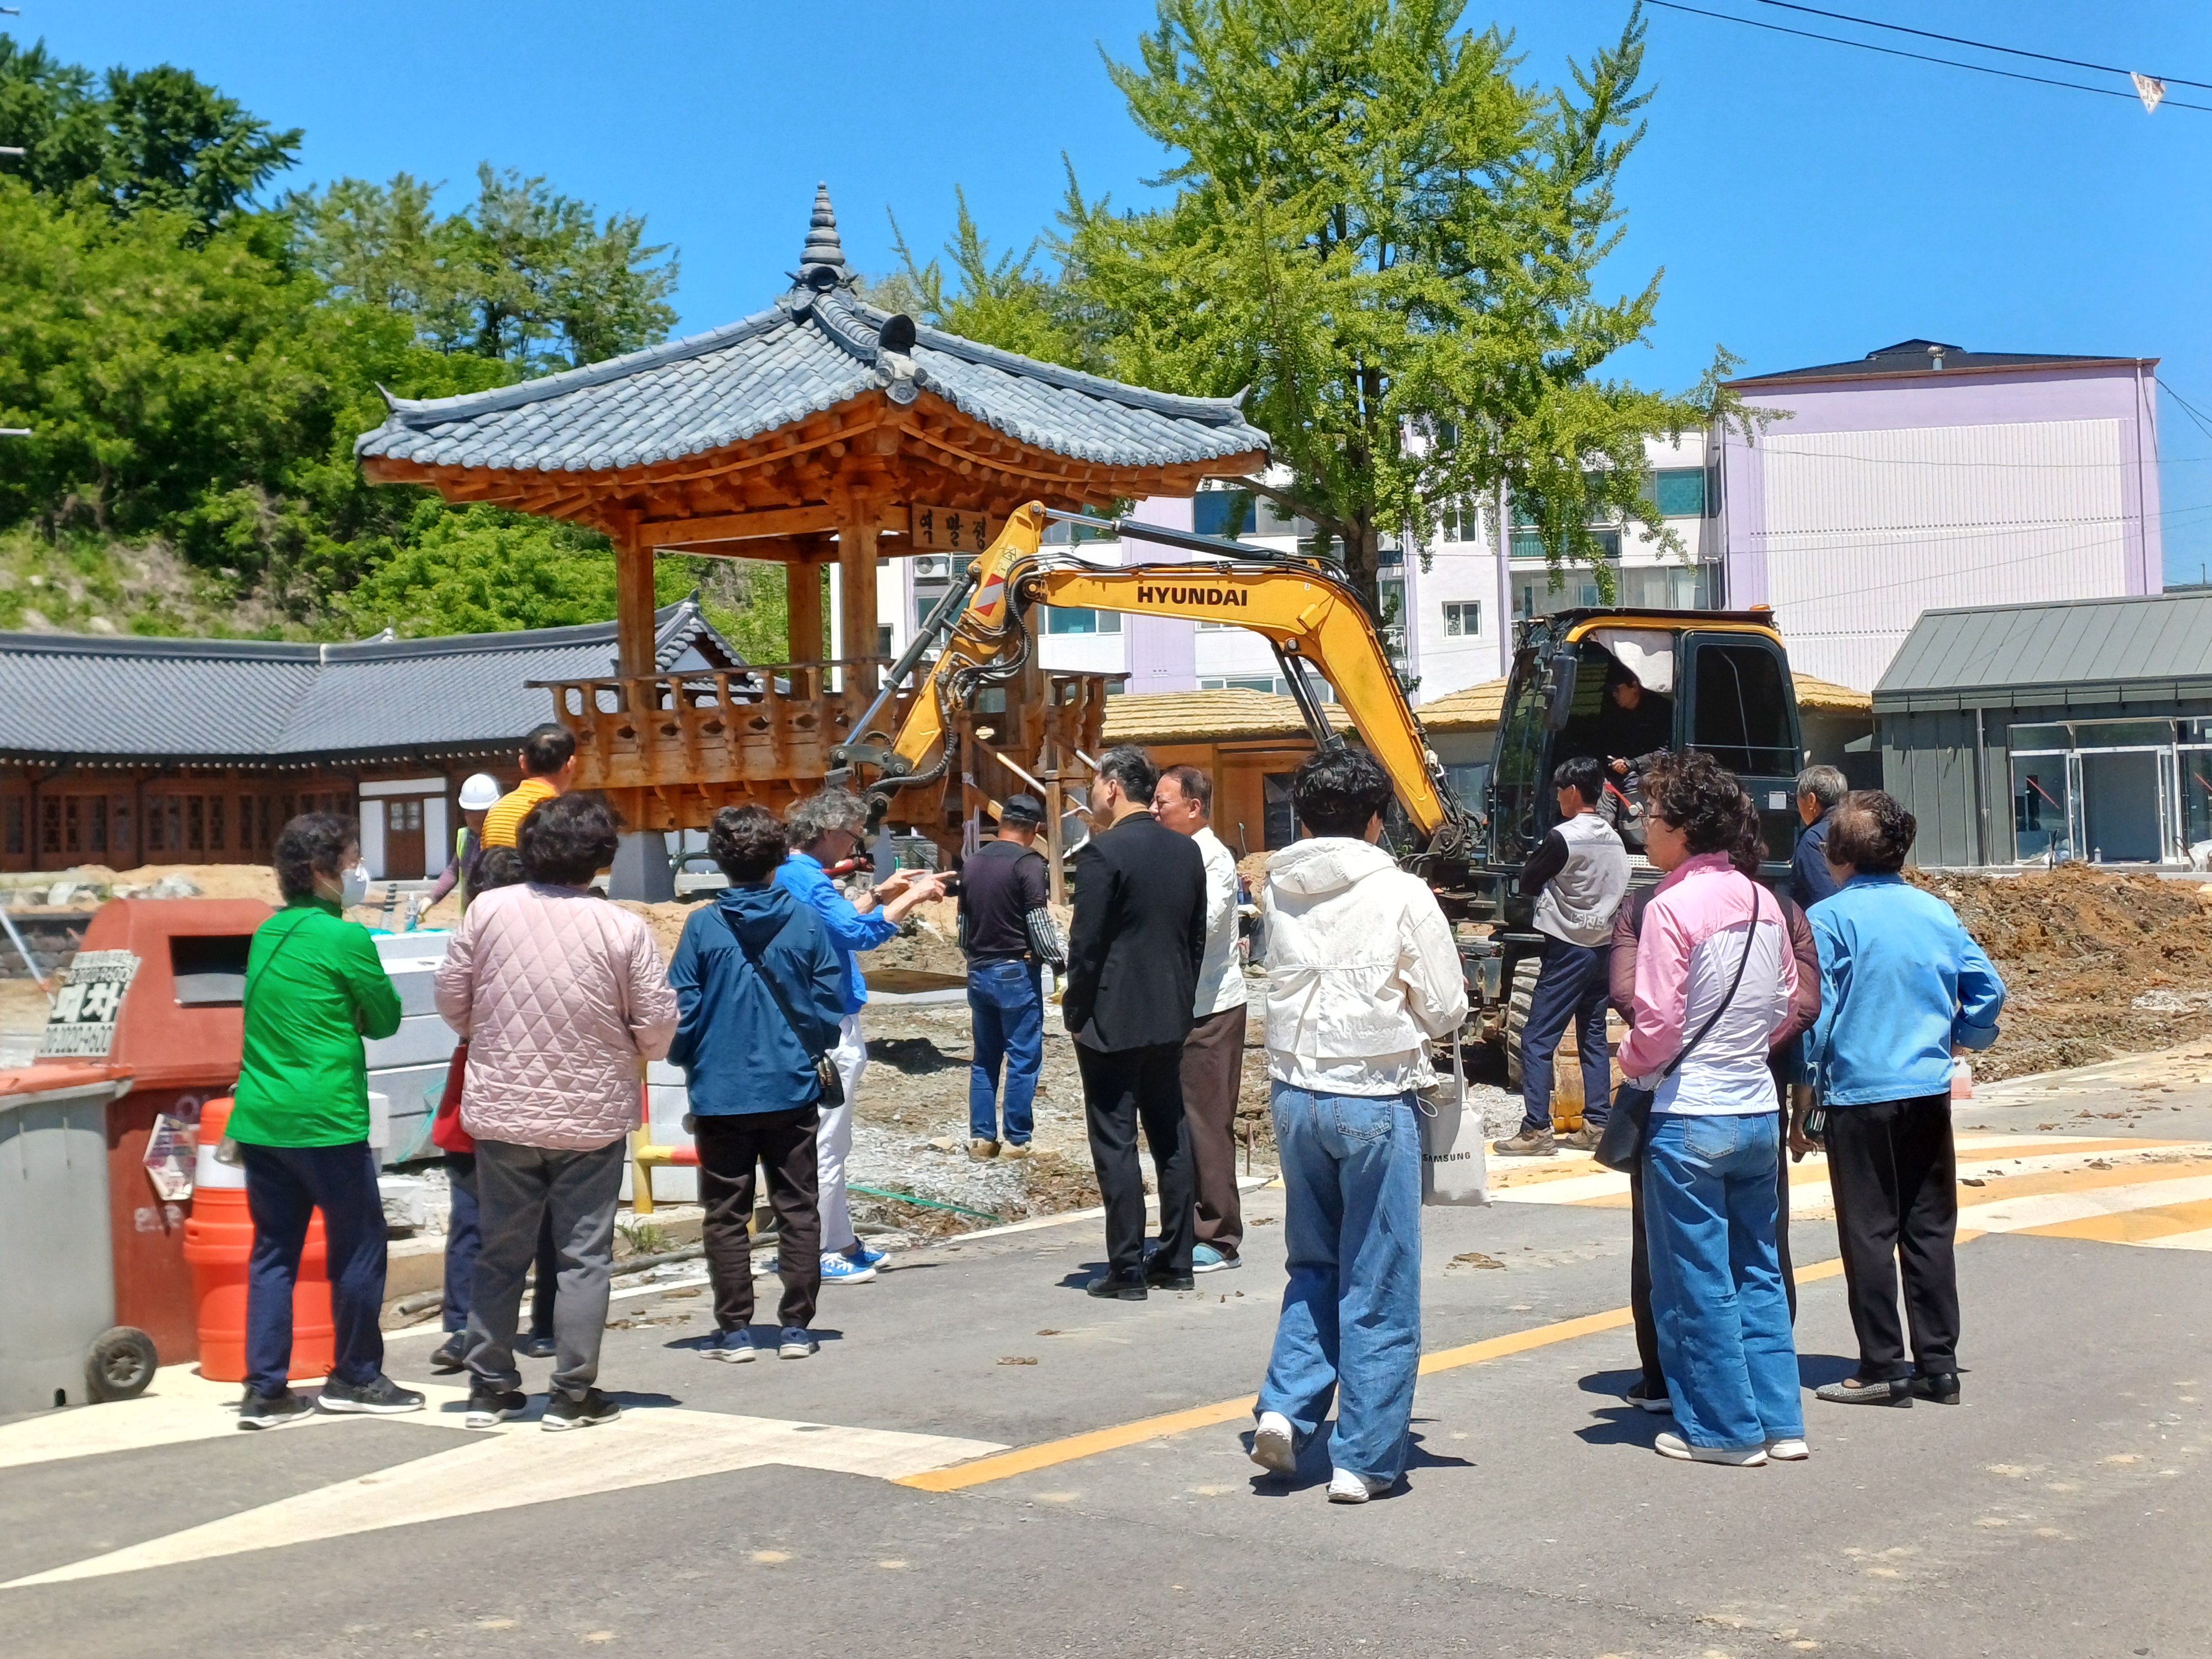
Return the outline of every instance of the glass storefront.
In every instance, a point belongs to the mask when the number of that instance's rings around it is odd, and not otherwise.
[[[2194,844],[2212,839],[2212,719],[2136,719],[2014,725],[2007,732],[2016,862],[2177,863],[2185,860]]]

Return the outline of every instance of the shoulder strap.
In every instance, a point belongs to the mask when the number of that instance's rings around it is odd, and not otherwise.
[[[1755,938],[1756,928],[1761,920],[1760,903],[1761,890],[1754,881],[1752,884],[1753,902],[1752,918],[1747,928],[1746,943],[1728,991],[1699,1030],[1683,1047],[1662,1073],[1662,1078],[1672,1075],[1682,1064],[1690,1054],[1713,1028],[1730,1004],[1741,983]]]
[[[717,920],[720,921],[733,943],[751,965],[757,976],[766,987],[801,1048],[811,1057],[818,1058],[800,1033],[797,1023],[780,988],[757,954],[737,933],[726,913],[716,904],[713,911]]]

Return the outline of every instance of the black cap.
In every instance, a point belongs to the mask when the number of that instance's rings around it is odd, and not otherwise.
[[[1024,793],[1017,793],[1007,798],[1003,804],[1001,822],[1019,824],[1041,824],[1044,817],[1042,806],[1033,796]]]

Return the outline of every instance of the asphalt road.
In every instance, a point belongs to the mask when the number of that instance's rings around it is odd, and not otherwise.
[[[1243,1449],[1282,1282],[1279,1193],[1252,1194],[1246,1267],[1141,1304],[1093,1303],[1079,1288],[1098,1262],[1099,1224],[1080,1220],[914,1254],[873,1285],[826,1291],[818,1357],[726,1367],[689,1347],[710,1321],[696,1291],[625,1298],[607,1335],[603,1382],[632,1407],[621,1425],[581,1434],[471,1436],[442,1413],[247,1435],[227,1427],[220,1389],[165,1374],[156,1398],[0,1425],[0,1653],[33,1656],[503,1655],[613,1647],[638,1655],[1492,1655],[1682,1659],[1789,1653],[2069,1659],[2212,1652],[2209,1251],[2034,1231],[1990,1232],[1962,1246],[1966,1403],[1888,1412],[1808,1404],[1809,1462],[1746,1471],[1671,1463],[1649,1449],[1664,1421],[1623,1407],[1633,1348],[1624,1322],[1628,1212],[1609,1198],[1425,1213],[1425,1349],[1413,1469],[1398,1492],[1358,1509],[1324,1503],[1325,1455],[1287,1486],[1259,1477]],[[2014,1136],[2065,1105],[2059,1134],[2182,1138],[2212,1131],[2212,1082],[2156,1097],[2164,1121],[2124,1128],[2096,1114],[2143,1103],[2133,1074],[2059,1099],[2039,1084],[1988,1091],[1960,1121]],[[1808,1386],[1845,1373],[1853,1352],[1839,1278],[1816,1269],[1803,1287],[1798,1341]],[[2057,1178],[2018,1163],[2022,1191],[2175,1171],[2121,1148]],[[1801,1213],[1792,1237],[1801,1266],[1833,1257],[1832,1225]],[[395,1338],[389,1369],[419,1382],[431,1336]]]

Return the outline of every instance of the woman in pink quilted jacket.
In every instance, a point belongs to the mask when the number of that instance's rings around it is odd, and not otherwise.
[[[543,1427],[559,1431],[613,1421],[620,1410],[594,1386],[609,1298],[614,1218],[629,1132],[639,1122],[641,1062],[667,1053],[679,1012],[656,948],[643,921],[597,896],[588,885],[618,847],[616,818],[597,795],[569,794],[544,802],[522,822],[518,842],[528,882],[483,894],[471,903],[434,979],[438,1011],[471,1045],[460,1123],[476,1140],[482,1237],[465,1346],[471,1384],[467,1425],[488,1428],[526,1409],[513,1352],[521,1294],[543,1218],[550,1216],[561,1263],[554,1322],[555,1364]]]

